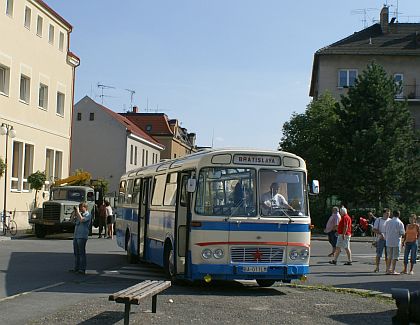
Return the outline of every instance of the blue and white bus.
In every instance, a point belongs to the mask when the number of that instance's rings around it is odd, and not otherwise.
[[[116,220],[116,234],[118,246],[126,250],[130,263],[139,260],[161,265],[170,279],[203,280],[208,281],[214,280],[255,279],[260,286],[270,286],[276,281],[288,282],[305,276],[309,271],[310,245],[310,217],[308,203],[308,190],[306,165],[303,159],[291,153],[276,151],[240,150],[223,149],[219,150],[208,150],[177,159],[167,161],[130,171],[121,177]],[[318,193],[318,182],[313,180],[312,192]]]

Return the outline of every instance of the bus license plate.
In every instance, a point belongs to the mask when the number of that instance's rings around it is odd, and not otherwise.
[[[243,268],[243,272],[256,273],[262,273],[267,272],[267,266],[244,266]]]

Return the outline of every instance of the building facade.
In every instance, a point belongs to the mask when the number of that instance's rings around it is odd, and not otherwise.
[[[72,147],[71,154],[71,171],[75,172],[78,168],[91,173],[93,179],[106,179],[109,183],[109,192],[116,192],[118,188],[120,176],[132,169],[148,165],[159,162],[161,151],[164,150],[164,146],[129,120],[117,113],[97,103],[87,96],[86,96],[74,106]]]
[[[69,43],[72,26],[45,3],[40,0],[0,0],[0,28],[2,32],[0,44],[0,124],[10,129],[5,135],[0,136],[0,157],[7,160],[7,176],[0,179],[0,198],[6,198],[6,210],[14,212],[19,229],[29,228],[28,215],[33,208],[35,191],[31,190],[27,178],[34,171],[45,171],[47,176],[45,187],[38,200],[40,204],[43,198],[47,198],[50,184],[56,178],[66,177],[69,172],[72,110],[74,94],[74,82],[75,70],[79,63],[78,57],[69,51]],[[4,201],[1,206],[3,211]]]
[[[180,126],[177,119],[169,119],[167,115],[163,113],[139,113],[136,107],[134,107],[132,112],[119,114],[128,119],[165,146],[164,150],[161,154],[161,159],[172,159],[182,157],[198,151],[195,143],[196,139],[196,133],[188,133],[187,129]]]
[[[387,6],[381,9],[380,22],[362,30],[317,51],[314,56],[310,94],[315,99],[327,90],[337,99],[340,99],[340,95],[347,93],[349,87],[353,85],[358,75],[373,61],[382,66],[389,75],[393,76],[395,81],[402,84],[402,92],[396,95],[396,100],[407,101],[408,107],[414,118],[415,127],[420,129],[420,23],[398,23],[393,17],[389,22],[389,11]]]

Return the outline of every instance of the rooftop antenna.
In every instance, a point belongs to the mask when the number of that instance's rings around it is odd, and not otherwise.
[[[368,23],[368,18],[371,19],[368,14],[369,11],[375,11],[379,9],[375,8],[364,8],[362,9],[355,9],[351,11],[351,14],[354,15],[358,15],[362,14],[363,16],[362,23],[363,21],[363,27],[366,28],[368,27],[367,21]]]
[[[101,84],[98,81],[97,87],[101,89],[101,95],[98,96],[101,98],[101,103],[103,106],[103,98],[106,97],[110,97],[112,96],[108,96],[104,95],[104,89],[115,89],[115,87],[107,85]]]
[[[136,92],[135,90],[128,89],[124,89],[130,93],[130,109],[134,108],[133,107],[133,97]]]

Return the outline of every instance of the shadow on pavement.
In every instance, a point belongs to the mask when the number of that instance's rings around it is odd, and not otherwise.
[[[392,318],[396,313],[393,311],[388,311],[384,312],[369,313],[347,314],[333,315],[329,317],[334,320],[343,324],[370,324],[374,325],[381,324],[392,324]]]
[[[78,325],[89,325],[96,324],[109,325],[114,324],[124,319],[124,312],[108,311],[106,311],[92,317],[82,322],[78,323]]]

